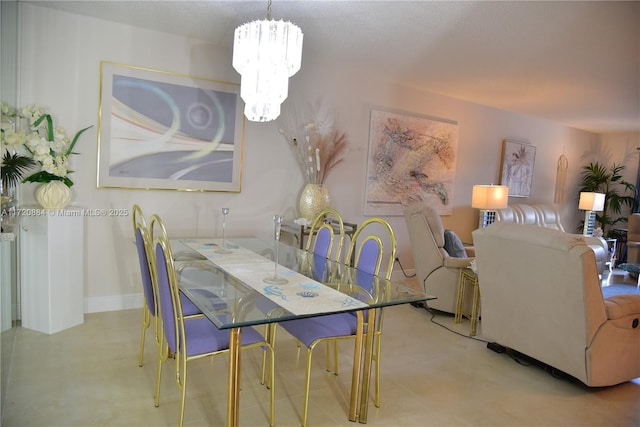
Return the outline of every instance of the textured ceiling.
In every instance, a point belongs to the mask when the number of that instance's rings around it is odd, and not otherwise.
[[[304,33],[303,59],[308,56],[316,61],[340,61],[390,76],[414,87],[480,104],[548,119],[574,127],[600,133],[622,131],[640,131],[640,1],[495,2],[369,1],[298,1],[274,0],[272,8],[272,18],[290,20],[300,26]],[[184,35],[231,47],[235,27],[248,21],[265,18],[267,1],[148,1],[26,1],[71,12],[156,30]]]

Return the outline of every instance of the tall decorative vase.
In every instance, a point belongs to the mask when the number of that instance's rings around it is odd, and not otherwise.
[[[44,184],[37,188],[34,195],[37,202],[43,208],[53,210],[65,208],[71,200],[72,194],[70,188],[61,181],[55,180]]]
[[[315,219],[322,210],[329,208],[331,203],[328,189],[326,185],[318,184],[306,184],[306,185],[302,192],[299,202],[299,209],[302,217],[311,220]]]

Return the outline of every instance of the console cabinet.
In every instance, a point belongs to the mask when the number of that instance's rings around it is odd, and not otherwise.
[[[21,323],[23,327],[50,334],[84,323],[84,218],[81,210],[69,208],[57,211],[40,211],[40,215],[22,216],[20,224],[20,251]],[[39,211],[34,207],[34,213]]]

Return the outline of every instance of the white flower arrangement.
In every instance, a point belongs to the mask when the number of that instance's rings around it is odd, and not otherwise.
[[[285,114],[281,115],[279,131],[286,139],[293,151],[306,183],[323,185],[329,173],[343,160],[343,156],[348,144],[345,133],[335,130],[332,119],[323,105],[312,106],[309,112],[303,113],[303,117],[298,116],[305,109],[294,108],[298,115],[289,115]]]
[[[72,140],[66,137],[64,127],[54,127],[52,116],[48,114],[39,105],[30,105],[23,108],[19,112],[3,103],[1,109],[3,115],[7,120],[8,126],[3,126],[0,130],[0,140],[2,144],[16,151],[24,148],[40,166],[41,170],[25,178],[22,182],[39,182],[44,183],[58,180],[70,187],[74,184],[67,175],[73,172],[69,168],[69,158],[71,154],[77,154],[73,150],[81,134],[92,126],[87,127],[77,132]],[[21,118],[28,120],[29,124],[29,133],[16,128],[15,122],[11,120]]]

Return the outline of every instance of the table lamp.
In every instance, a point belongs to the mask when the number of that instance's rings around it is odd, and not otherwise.
[[[581,192],[579,200],[579,209],[585,211],[585,218],[584,222],[583,235],[588,236],[593,236],[596,216],[595,211],[602,211],[604,208],[605,194],[592,192]]]
[[[480,210],[479,228],[484,228],[495,221],[496,210],[506,208],[508,205],[508,187],[500,185],[474,185],[472,195],[472,207]]]

